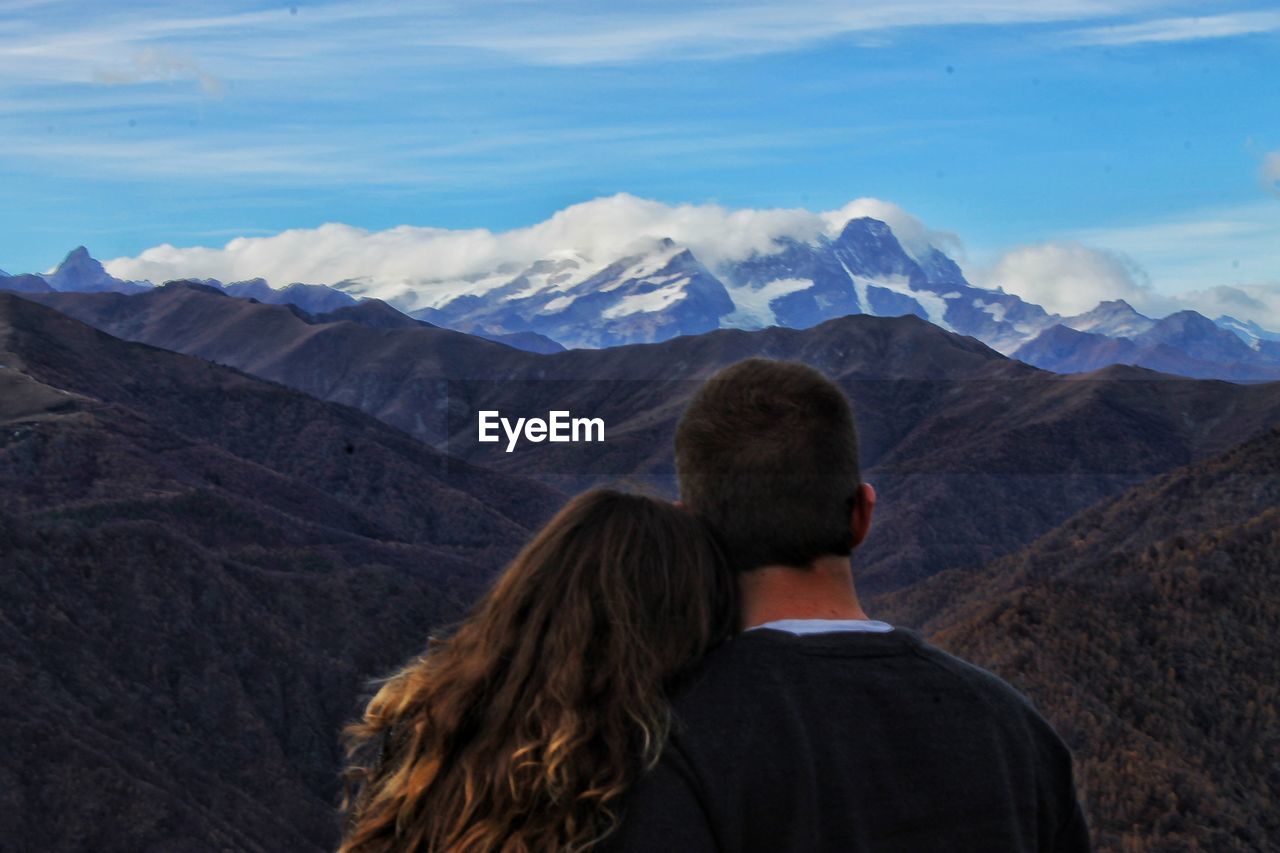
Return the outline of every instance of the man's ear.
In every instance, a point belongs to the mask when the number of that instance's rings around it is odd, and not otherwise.
[[[852,537],[852,544],[855,549],[864,541],[869,531],[876,502],[876,494],[874,489],[869,483],[863,483],[859,485],[858,498],[855,502],[851,515],[850,526]]]
[[[677,508],[683,510],[685,508],[684,504],[682,500],[677,499],[672,504]]]

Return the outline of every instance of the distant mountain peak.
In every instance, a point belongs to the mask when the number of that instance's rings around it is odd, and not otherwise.
[[[91,255],[85,246],[81,245],[70,251],[53,272],[42,276],[54,290],[66,292],[111,292],[132,293],[141,292],[148,289],[149,285],[117,279],[109,274],[100,262]]]
[[[226,293],[214,284],[210,284],[208,280],[185,279],[167,281],[157,287],[155,291],[191,290],[212,293],[222,297],[227,297]]]
[[[1269,347],[1274,344],[1280,344],[1280,332],[1264,329],[1252,320],[1244,321],[1229,315],[1221,315],[1213,320],[1214,324],[1234,334],[1249,346],[1256,351],[1262,350],[1265,346]]]
[[[410,317],[382,300],[370,298],[355,304],[345,306],[318,315],[314,318],[318,323],[333,322],[353,322],[373,328],[391,329],[400,328],[433,327],[431,323]]]
[[[1090,311],[1062,319],[1062,324],[1077,331],[1105,335],[1109,337],[1127,337],[1131,338],[1144,333],[1154,327],[1156,321],[1140,313],[1124,299],[1103,300]]]
[[[1118,314],[1133,315],[1146,319],[1150,319],[1136,310],[1130,303],[1123,299],[1101,300],[1096,307],[1076,317],[1097,316],[1113,316]]]
[[[239,298],[252,299],[268,304],[286,304],[293,305],[311,314],[323,314],[356,304],[356,299],[338,288],[318,284],[292,283],[282,288],[272,288],[265,278],[258,277],[222,285],[222,289],[227,295]]]
[[[1102,300],[1094,310],[1097,311],[1120,311],[1137,314],[1141,312],[1136,311],[1130,303],[1123,299],[1117,299],[1113,300]]]
[[[893,233],[891,227],[884,221],[867,216],[852,218],[846,222],[841,231],[840,238],[856,234],[865,233],[881,237],[892,236],[896,242],[896,237]]]
[[[100,262],[93,258],[86,246],[80,245],[69,252],[55,270],[54,274],[66,270],[76,269],[99,270],[104,270]]]
[[[1166,328],[1173,327],[1207,333],[1215,333],[1220,330],[1217,325],[1200,313],[1190,309],[1186,309],[1168,315],[1157,322]]]

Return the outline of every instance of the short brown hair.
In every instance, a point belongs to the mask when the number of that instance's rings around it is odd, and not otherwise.
[[[850,514],[858,497],[861,478],[858,456],[858,439],[851,404],[841,389],[815,369],[800,363],[751,358],[717,372],[697,391],[678,423],[675,444],[680,495],[687,509],[704,519],[719,535],[734,569],[744,571],[766,565],[805,567],[824,555],[848,556],[852,549]]]

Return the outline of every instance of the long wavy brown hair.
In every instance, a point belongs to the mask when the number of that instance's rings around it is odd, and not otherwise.
[[[619,823],[621,798],[638,776],[657,761],[669,731],[669,693],[709,649],[731,635],[736,618],[735,583],[712,536],[700,522],[679,507],[638,495],[598,489],[573,499],[532,539],[448,639],[431,639],[426,652],[383,683],[358,722],[345,729],[349,756],[346,831],[340,853],[383,851],[512,851],[585,850],[608,835]]]

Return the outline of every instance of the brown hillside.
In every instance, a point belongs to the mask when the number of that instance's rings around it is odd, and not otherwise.
[[[943,648],[991,668],[1028,693],[1075,750],[1092,829],[1101,850],[1271,850],[1280,838],[1280,718],[1280,544],[1280,430],[1272,430],[1219,456],[1160,476],[1084,511],[1021,551],[998,560],[977,575],[949,572],[878,602],[878,615],[925,628]]]
[[[353,405],[456,456],[571,491],[599,481],[636,477],[674,495],[671,444],[675,421],[698,381],[724,365],[754,355],[801,360],[822,370],[846,386],[858,409],[866,476],[882,494],[876,530],[860,555],[859,574],[867,592],[892,591],[947,568],[976,567],[1025,544],[1095,501],[1156,474],[1220,451],[1280,420],[1280,383],[1253,385],[1176,378],[1137,368],[1116,367],[1066,378],[1007,359],[973,338],[952,334],[913,316],[894,318],[848,316],[807,329],[723,330],[651,344],[537,355],[443,329],[415,325],[390,329],[308,316],[292,308],[233,299],[201,285],[175,283],[145,294],[49,294],[32,296],[114,334],[225,363],[327,400]],[[526,444],[514,452],[476,441],[476,412],[484,407],[519,416],[543,416],[553,408],[604,419],[608,426],[605,444]]]
[[[148,849],[281,851],[333,849],[339,726],[355,712],[365,683],[422,648],[429,630],[457,617],[492,574],[561,498],[530,480],[473,469],[362,413],[190,357],[113,338],[47,308],[0,293],[0,621],[4,691],[0,700],[0,848],[20,850],[137,850]]]

